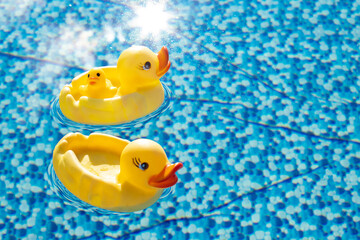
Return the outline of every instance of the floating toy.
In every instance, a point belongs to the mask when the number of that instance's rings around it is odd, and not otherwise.
[[[167,48],[163,47],[158,54],[153,53],[150,49],[142,46],[134,46],[123,51],[119,58],[116,66],[107,66],[93,69],[78,76],[73,79],[70,85],[65,85],[60,94],[59,101],[61,111],[68,119],[81,123],[95,125],[113,125],[131,121],[146,116],[160,107],[164,100],[164,90],[159,79],[167,72],[171,65]]]
[[[80,199],[94,206],[101,208],[119,212],[131,212],[141,210],[150,206],[158,200],[162,193],[164,188],[170,187],[176,184],[178,180],[176,173],[183,166],[182,163],[170,164],[162,147],[156,142],[146,139],[139,139],[132,142],[108,135],[97,133],[86,136],[79,133],[69,133],[61,139],[54,149],[53,158],[53,164],[55,172],[59,179],[68,190]]]
[[[100,68],[94,68],[89,71],[87,78],[87,84],[85,85],[81,85],[79,88],[80,95],[83,96],[94,98],[99,98],[101,99],[110,98],[114,97],[118,90],[118,88],[112,86],[111,81],[107,79],[106,78],[105,72]]]

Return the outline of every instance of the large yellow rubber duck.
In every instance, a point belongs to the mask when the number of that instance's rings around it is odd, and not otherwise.
[[[164,189],[173,186],[178,180],[176,173],[183,165],[182,163],[170,164],[164,151],[160,145],[153,141],[145,139],[139,139],[132,142],[104,134],[96,133],[86,136],[79,133],[69,133],[61,139],[54,149],[53,156],[53,164],[56,175],[68,190],[80,199],[94,206],[101,208],[119,212],[132,212],[144,209],[150,206],[158,200]]]
[[[164,100],[164,90],[159,79],[169,70],[171,64],[169,60],[168,49],[164,47],[156,54],[149,49],[143,46],[134,46],[123,51],[118,60],[117,66],[108,66],[97,68],[102,70],[110,82],[111,87],[118,88],[115,96],[109,98],[107,94],[96,96],[84,92],[84,86],[89,85],[88,80],[89,71],[74,78],[70,85],[65,85],[60,94],[59,101],[61,112],[68,118],[76,122],[95,125],[113,125],[131,121],[147,115],[159,108]]]

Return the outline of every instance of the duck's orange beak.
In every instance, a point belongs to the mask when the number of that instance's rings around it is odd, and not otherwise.
[[[164,46],[158,53],[157,58],[158,56],[159,64],[159,68],[156,74],[159,78],[163,76],[169,69],[171,65],[170,61],[169,60],[169,56],[168,49]]]
[[[149,185],[154,187],[161,188],[167,188],[172,186],[176,184],[178,180],[178,178],[176,174],[177,171],[183,167],[183,164],[181,163],[178,163],[174,164],[170,164],[166,165],[162,171],[158,174],[153,176],[149,179]]]
[[[97,82],[94,80],[100,80],[96,77],[89,77],[89,84],[91,85],[95,85]]]

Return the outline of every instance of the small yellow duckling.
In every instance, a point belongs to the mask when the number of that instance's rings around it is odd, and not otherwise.
[[[87,96],[87,97],[103,99],[106,98],[110,98],[114,97],[117,92],[117,88],[112,86],[110,80],[106,79],[106,76],[104,71],[100,68],[94,68],[89,71],[87,78],[87,85],[82,85],[79,87],[79,91],[82,96]]]

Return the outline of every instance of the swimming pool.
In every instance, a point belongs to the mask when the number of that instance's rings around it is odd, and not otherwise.
[[[167,1],[157,5],[158,12],[144,1],[125,2],[112,0],[60,1],[0,1],[0,112],[0,180],[0,239],[280,239],[360,239],[360,172],[359,75],[360,1],[292,1],[285,3],[278,1]],[[127,128],[107,128],[99,131],[127,139],[148,138],[162,144],[171,162],[181,161],[185,167],[179,171],[179,181],[173,192],[142,212],[122,215],[95,212],[69,205],[51,190],[48,171],[55,145],[67,133],[77,131],[87,134],[93,131],[57,123],[50,114],[51,102],[59,93],[63,85],[70,82],[73,77],[95,66],[115,65],[120,52],[134,44],[147,46],[155,52],[165,45],[169,50],[172,68],[161,80],[171,91],[171,108],[146,122]]]

